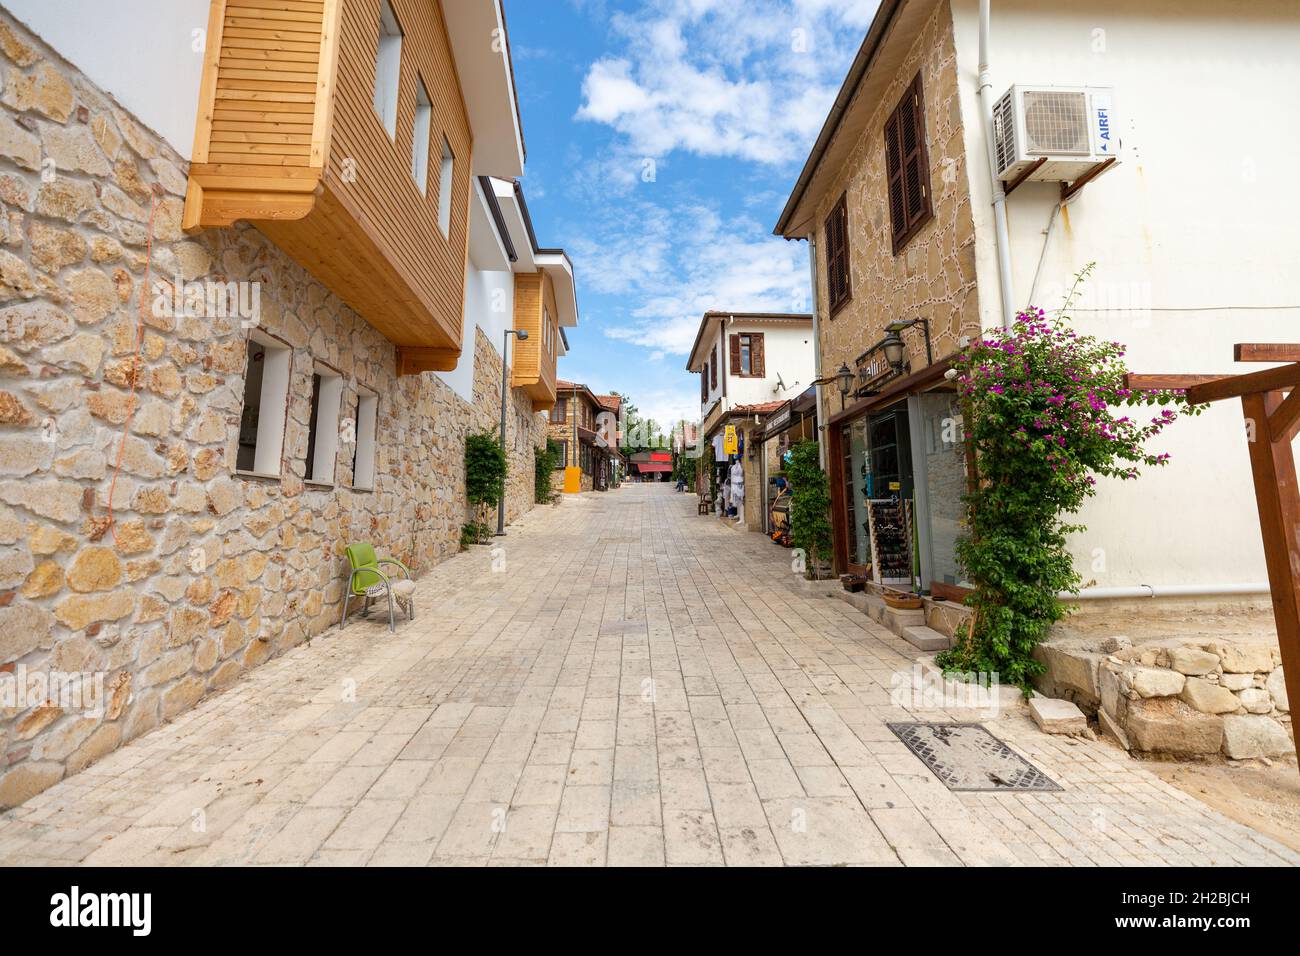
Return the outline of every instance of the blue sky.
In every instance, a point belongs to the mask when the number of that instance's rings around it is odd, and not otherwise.
[[[581,326],[569,332],[571,353],[560,362],[559,377],[586,383],[597,391],[624,390],[643,411],[663,424],[699,413],[698,380],[683,368],[701,316],[708,309],[797,311],[810,308],[806,245],[773,237],[770,233],[876,8],[876,0],[504,0],[528,154],[524,188],[541,245],[563,245],[575,263]]]

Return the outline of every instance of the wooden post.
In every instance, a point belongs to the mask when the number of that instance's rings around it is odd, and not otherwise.
[[[1300,493],[1288,427],[1277,434],[1269,419],[1283,403],[1282,391],[1270,391],[1242,395],[1243,409],[1248,429],[1253,428],[1249,450],[1275,621],[1288,697],[1292,703],[1300,699]],[[1293,719],[1293,739],[1298,732]]]

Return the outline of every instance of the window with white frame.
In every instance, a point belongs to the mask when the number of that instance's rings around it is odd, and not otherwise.
[[[236,463],[236,471],[273,477],[280,477],[293,351],[284,343],[259,331],[253,331],[248,341],[243,404],[241,414]]]
[[[353,466],[353,486],[354,490],[369,491],[374,489],[375,476],[378,397],[376,393],[363,389],[359,390],[356,424],[356,441]]]
[[[331,486],[335,483],[335,466],[340,435],[340,411],[343,383],[342,377],[336,370],[318,364],[312,373],[312,394],[308,438],[308,446],[304,479],[310,483]]]
[[[449,238],[450,222],[451,218],[454,163],[454,155],[444,135],[442,142],[443,147],[439,180],[439,225],[444,237]]]
[[[416,88],[416,108],[414,121],[412,155],[412,175],[422,194],[427,191],[428,170],[432,115],[431,101],[423,80],[419,78]]]
[[[398,95],[403,34],[389,0],[381,0],[378,46],[377,51],[373,105],[391,139],[395,139],[396,133]]]

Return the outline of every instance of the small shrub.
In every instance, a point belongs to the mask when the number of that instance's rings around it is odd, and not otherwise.
[[[830,558],[832,549],[832,527],[830,517],[830,500],[827,476],[820,466],[818,446],[815,442],[804,440],[792,446],[790,460],[785,470],[791,487],[790,522],[792,544],[807,554],[809,570],[814,578],[818,576],[822,562]]]

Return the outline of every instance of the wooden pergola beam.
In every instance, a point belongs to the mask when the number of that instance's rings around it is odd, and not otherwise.
[[[1247,423],[1254,423],[1255,431],[1249,450],[1275,621],[1282,659],[1284,682],[1291,700],[1300,692],[1300,493],[1290,436],[1272,431],[1271,425],[1284,405],[1280,391],[1242,395],[1243,410]],[[1293,738],[1300,733],[1300,729],[1293,723]]]
[[[1270,434],[1281,441],[1291,441],[1300,425],[1300,388],[1296,388],[1270,415],[1268,425]]]
[[[1221,379],[1194,386],[1187,390],[1188,401],[1198,404],[1259,393],[1293,388],[1300,384],[1300,364],[1291,364]]]
[[[1184,391],[1194,386],[1221,380],[1227,376],[1212,374],[1146,374],[1130,373],[1125,376],[1125,387],[1132,391]]]
[[[1234,360],[1238,362],[1300,362],[1300,345],[1290,344],[1264,343],[1239,343],[1234,346]]]

